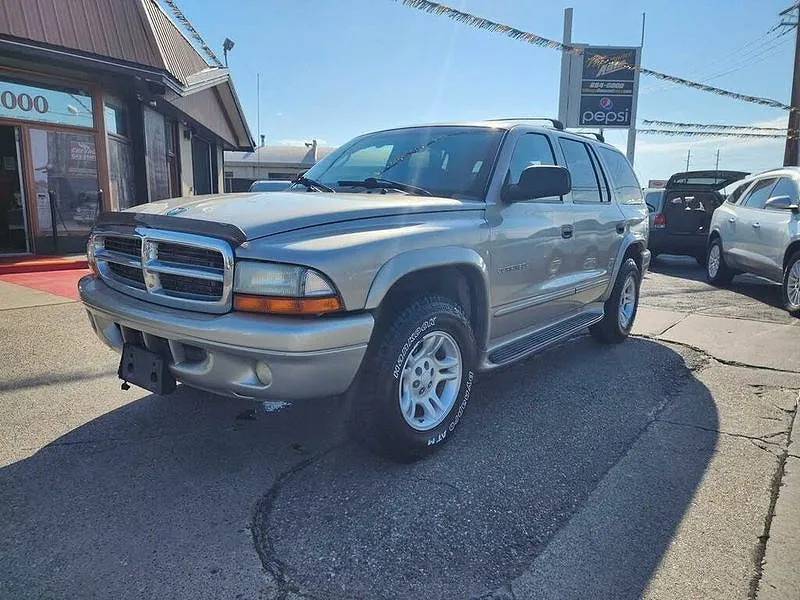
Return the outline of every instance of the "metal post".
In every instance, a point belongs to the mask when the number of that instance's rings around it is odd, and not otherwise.
[[[52,237],[54,248],[54,254],[58,254],[58,236],[57,227],[56,194],[54,190],[49,190],[48,192],[50,208]]]
[[[632,98],[631,111],[631,123],[628,131],[627,148],[626,154],[629,162],[633,165],[635,156],[636,134],[636,120],[638,101],[638,94],[640,73],[638,69],[634,72],[634,79],[633,88],[636,92]],[[641,63],[641,59],[645,37],[646,13],[642,13],[642,29],[641,34],[640,47],[637,53],[637,68]]]
[[[571,55],[565,51],[562,52],[559,109],[559,120],[566,124],[568,120],[569,104],[569,97],[571,66]],[[564,25],[562,43],[565,45],[570,45],[571,41],[573,14],[573,8],[564,8]]]
[[[795,166],[800,165],[798,153],[800,149],[796,131],[800,128],[800,2],[794,6],[782,12],[781,15],[786,14],[789,10],[798,9],[798,24],[795,25],[796,31],[796,41],[794,59],[793,81],[791,99],[791,111],[789,115],[788,126],[788,131],[785,148],[784,162],[784,166]]]
[[[719,171],[719,163],[720,155],[720,151],[721,150],[717,149],[716,154],[716,163],[715,170]]]
[[[687,152],[686,167],[685,171],[686,170],[688,173],[689,169],[690,159],[691,153],[691,149],[690,148]]]

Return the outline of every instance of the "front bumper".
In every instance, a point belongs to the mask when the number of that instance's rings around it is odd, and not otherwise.
[[[255,315],[235,312],[219,315],[173,309],[146,302],[118,292],[92,276],[84,276],[77,285],[93,329],[108,346],[121,353],[124,341],[139,343],[169,358],[171,372],[177,380],[194,387],[225,395],[257,399],[294,400],[340,394],[347,390],[355,377],[367,348],[374,324],[372,314],[365,313],[313,319]],[[272,378],[263,378],[263,364],[267,365]],[[255,368],[261,362],[261,380]]]

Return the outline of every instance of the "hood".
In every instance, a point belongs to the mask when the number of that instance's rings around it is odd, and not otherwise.
[[[124,212],[141,216],[136,220],[147,224],[149,215],[164,217],[151,220],[164,228],[170,228],[166,221],[167,217],[235,226],[249,240],[312,226],[373,217],[411,215],[431,212],[473,210],[485,207],[483,202],[458,200],[446,198],[412,196],[396,193],[353,194],[312,192],[270,192],[266,193],[240,193],[170,199],[137,206]],[[176,223],[180,229],[186,229],[180,224]]]
[[[709,170],[705,171],[699,171],[683,172],[672,175],[666,184],[665,189],[670,190],[692,190],[717,191],[749,175],[747,172],[719,170]]]

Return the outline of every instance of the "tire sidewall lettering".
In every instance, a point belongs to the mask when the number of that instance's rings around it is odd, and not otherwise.
[[[437,317],[432,317],[426,320],[413,331],[403,346],[394,367],[393,374],[395,380],[398,380],[404,363],[409,353],[415,345],[418,339],[422,334],[435,325]]]
[[[448,432],[453,432],[459,423],[469,402],[474,381],[474,375],[473,371],[468,371],[465,382],[463,396],[454,417],[452,421],[437,433],[427,440],[427,447],[441,443],[446,439]]]

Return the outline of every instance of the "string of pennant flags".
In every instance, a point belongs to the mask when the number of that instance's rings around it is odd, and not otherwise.
[[[174,16],[186,30],[196,41],[201,48],[216,66],[223,67],[223,63],[219,59],[213,51],[206,43],[199,33],[173,0],[164,0],[164,2],[171,10]]]
[[[537,46],[578,55],[584,53],[582,48],[566,44],[455,9],[440,3],[429,0],[392,0],[406,6],[432,14],[446,17],[474,28],[501,34],[513,39]],[[644,75],[686,87],[754,104],[791,111],[799,110],[777,100],[735,92],[682,78],[639,66],[633,65],[613,58],[594,55],[589,61],[595,66],[611,66],[615,68],[636,71]]]
[[[670,136],[693,137],[718,137],[735,138],[752,139],[756,138],[769,139],[796,139],[800,138],[800,134],[795,133],[790,135],[775,133],[763,133],[740,131],[716,131],[696,130],[660,129],[636,128],[636,134]]]
[[[734,131],[738,130],[743,131],[781,132],[785,133],[788,131],[786,127],[767,127],[747,125],[714,124],[704,123],[690,123],[660,120],[644,119],[641,121],[645,125],[653,125],[663,127],[671,127],[685,129],[714,130],[726,130]],[[796,133],[799,130],[791,130]]]

